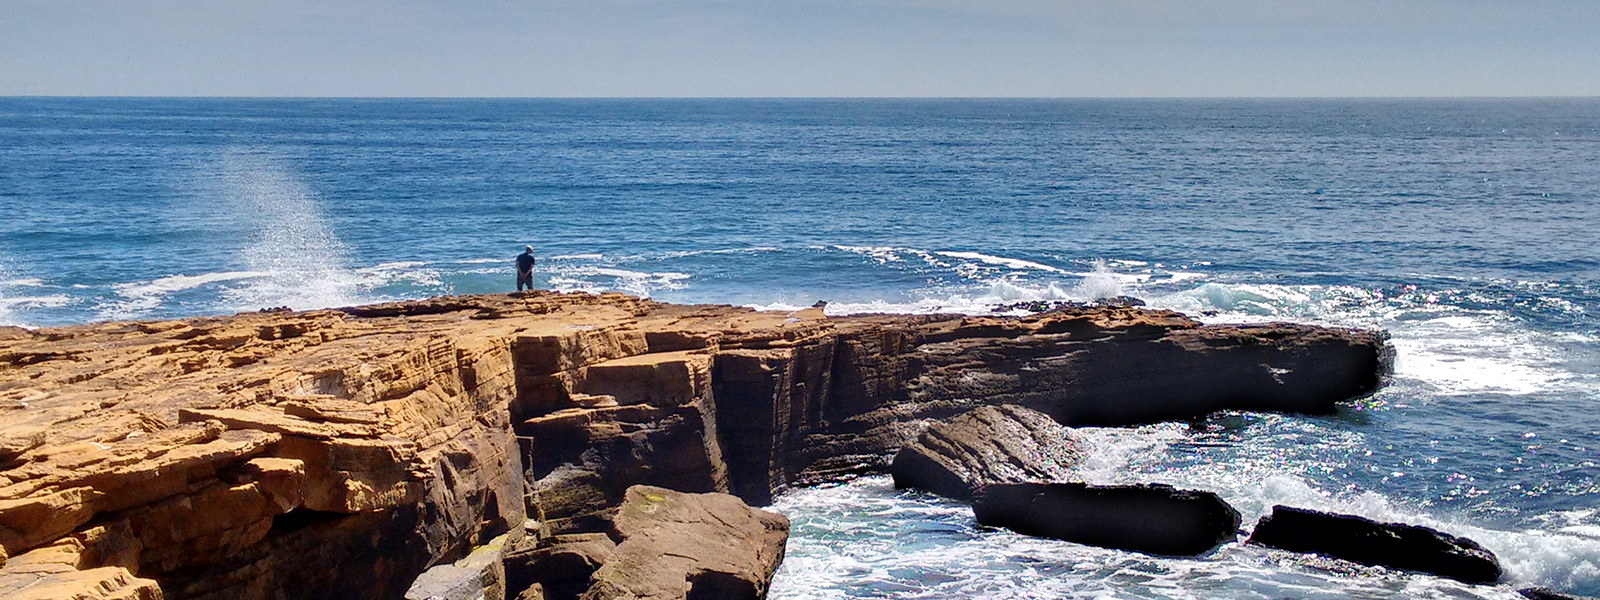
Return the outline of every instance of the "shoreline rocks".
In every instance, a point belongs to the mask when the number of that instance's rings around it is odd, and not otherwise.
[[[888,457],[921,433],[920,424],[987,405],[1014,404],[1040,411],[1065,424],[1126,424],[1196,416],[1227,409],[1329,413],[1341,402],[1376,391],[1388,372],[1390,350],[1382,333],[1295,325],[1205,326],[1171,311],[1079,306],[1025,318],[946,315],[870,315],[830,318],[818,312],[778,313],[723,306],[677,306],[616,294],[529,293],[441,298],[308,312],[258,312],[170,321],[98,323],[0,334],[0,549],[0,589],[47,586],[117,567],[172,599],[397,598],[427,569],[456,562],[533,517],[554,535],[601,531],[635,484],[733,494],[756,506],[791,487],[888,469]],[[52,557],[74,542],[83,549],[69,563]],[[43,561],[69,566],[49,572],[23,567]]]
[[[1072,476],[1084,457],[1079,442],[1070,430],[1039,412],[1011,405],[979,407],[946,422],[935,422],[914,441],[902,447],[895,455],[890,470],[897,488],[913,487],[959,500],[969,500],[977,488],[988,484],[1001,483],[1062,481]]]
[[[755,600],[765,597],[773,575],[783,559],[789,528],[789,519],[773,512],[750,508],[733,496],[722,494],[685,494],[656,486],[630,486],[613,522],[614,534],[621,540],[592,577],[591,587],[580,597],[584,600],[667,600],[685,598],[702,598],[722,600]]]
[[[1008,528],[1019,533],[1102,547],[1160,555],[1193,556],[1203,554],[1236,537],[1241,515],[1213,492],[1177,489],[1167,485],[1094,486],[1082,483],[1014,483],[985,485],[974,498],[973,509],[977,522],[983,525]]]
[[[1320,554],[1362,564],[1424,572],[1475,584],[1492,584],[1500,580],[1503,573],[1495,555],[1470,539],[1449,535],[1430,528],[1394,523],[1383,523],[1357,516],[1336,514],[1289,507],[1279,505],[1259,521],[1248,542],[1289,551]]]

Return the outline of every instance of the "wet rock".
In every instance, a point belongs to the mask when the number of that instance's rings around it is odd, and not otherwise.
[[[1123,295],[1113,297],[1098,299],[1091,303],[1091,306],[1124,308],[1137,307],[1142,307],[1146,305],[1144,301],[1135,297]]]
[[[1061,481],[1073,476],[1074,469],[1083,459],[1079,443],[1070,430],[1041,412],[1006,404],[996,407],[980,407],[943,423],[934,423],[912,443],[901,448],[892,460],[891,471],[897,488],[914,487],[959,500],[971,499],[973,490],[983,485],[997,483]]]
[[[750,508],[733,496],[722,494],[688,494],[650,486],[630,487],[614,521],[616,533],[622,540],[608,560],[593,576],[594,583],[582,597],[586,600],[634,599],[676,600],[690,598],[726,600],[765,598],[773,574],[782,560],[789,527],[788,519],[779,514]]]
[[[1017,483],[988,485],[980,489],[973,504],[974,514],[980,524],[1010,529],[1022,534],[1059,539],[1082,544],[1162,555],[1199,555],[1235,538],[1240,521],[1239,513],[1213,493],[1178,489],[1166,485],[1094,486],[1081,483]]]
[[[1573,595],[1559,592],[1541,587],[1531,587],[1518,590],[1518,593],[1529,600],[1596,600],[1594,597]]]
[[[1430,528],[1394,523],[1383,523],[1357,516],[1336,514],[1275,505],[1272,513],[1259,521],[1248,542],[1289,551],[1320,554],[1357,563],[1423,572],[1477,584],[1495,583],[1501,578],[1501,569],[1496,557],[1489,551],[1470,539],[1449,535]]]

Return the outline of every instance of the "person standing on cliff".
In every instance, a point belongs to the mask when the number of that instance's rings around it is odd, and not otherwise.
[[[534,289],[532,278],[532,270],[536,262],[533,253],[533,246],[527,245],[524,252],[516,257],[517,280],[517,291],[522,291],[525,285],[528,290]]]

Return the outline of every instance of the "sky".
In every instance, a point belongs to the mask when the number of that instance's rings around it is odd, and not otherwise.
[[[1600,0],[602,0],[0,0],[0,95],[543,97],[973,97],[1600,96]]]

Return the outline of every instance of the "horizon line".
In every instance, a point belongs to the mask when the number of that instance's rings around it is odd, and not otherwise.
[[[1342,96],[1284,95],[1240,96],[1095,96],[863,96],[761,96],[597,96],[563,95],[538,96],[490,95],[480,96],[422,95],[416,96],[394,95],[196,95],[113,94],[103,95],[0,94],[0,99],[93,99],[296,100],[1517,100],[1585,100],[1600,99],[1600,95],[1364,95]]]

